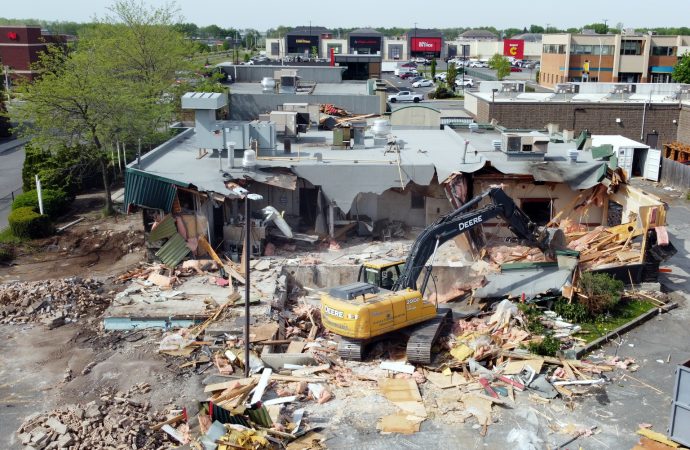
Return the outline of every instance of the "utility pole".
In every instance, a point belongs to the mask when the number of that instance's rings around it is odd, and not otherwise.
[[[604,27],[605,27],[604,30],[604,34],[607,34],[608,30],[607,24],[608,20],[609,19],[603,19]]]

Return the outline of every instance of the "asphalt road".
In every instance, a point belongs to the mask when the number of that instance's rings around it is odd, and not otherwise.
[[[9,214],[12,201],[12,192],[16,195],[21,192],[22,181],[21,177],[21,173],[25,155],[24,149],[21,145],[12,149],[4,151],[2,149],[9,144],[4,143],[0,145],[0,229],[7,227],[7,217]]]

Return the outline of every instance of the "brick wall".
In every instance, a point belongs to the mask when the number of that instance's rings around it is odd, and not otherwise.
[[[637,141],[645,141],[647,134],[656,130],[659,134],[659,145],[676,140],[681,128],[685,128],[684,132],[690,133],[690,110],[686,111],[686,126],[682,127],[679,118],[680,112],[677,104],[662,105],[658,104],[648,105],[645,119],[644,138],[640,139],[642,126],[643,103],[627,104],[563,103],[558,102],[526,103],[491,103],[478,98],[478,109],[477,122],[488,123],[493,118],[497,119],[499,125],[510,128],[544,129],[547,123],[558,123],[561,129],[574,129],[576,133],[586,128],[593,134],[605,134],[622,135]],[[621,123],[617,124],[615,118],[621,118]],[[672,120],[679,120],[678,127]]]
[[[680,112],[677,127],[677,141],[690,146],[690,106],[685,104]]]

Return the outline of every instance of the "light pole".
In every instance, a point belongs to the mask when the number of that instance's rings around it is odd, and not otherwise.
[[[414,26],[414,40],[416,44],[417,38],[417,24],[415,21]],[[411,60],[413,56],[412,53],[412,48],[410,51],[410,58]]]
[[[244,376],[249,378],[250,360],[250,352],[249,348],[250,342],[250,269],[251,247],[251,238],[250,201],[256,201],[264,199],[261,195],[255,194],[247,194],[245,198],[245,241],[244,245],[245,259],[245,312],[244,335]]]
[[[599,58],[597,70],[597,82],[601,82],[601,65],[603,49],[602,41],[601,37],[598,37],[599,43]]]

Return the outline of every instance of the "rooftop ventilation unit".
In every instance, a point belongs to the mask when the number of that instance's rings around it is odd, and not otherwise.
[[[514,82],[506,82],[501,84],[501,92],[524,92],[524,83]]]
[[[555,91],[556,94],[576,94],[580,92],[580,85],[571,83],[565,83],[561,84],[556,84]]]
[[[616,84],[613,88],[612,93],[615,94],[631,94],[636,92],[636,85],[634,84]]]

